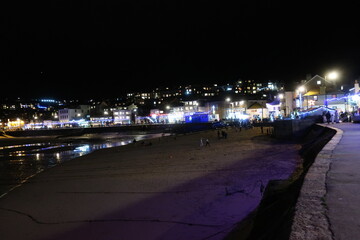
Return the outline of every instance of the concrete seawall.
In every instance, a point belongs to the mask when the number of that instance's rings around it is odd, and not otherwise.
[[[326,177],[330,168],[331,160],[331,156],[333,151],[341,139],[343,132],[342,130],[326,126],[326,128],[336,132],[332,138],[317,155],[312,165],[309,169],[304,180],[298,200],[296,205],[290,240],[321,239],[333,239],[333,235],[331,231],[327,212],[328,210],[325,202],[326,190]]]
[[[326,162],[326,156],[339,139],[336,130],[315,124],[302,128],[302,148],[299,152],[303,160],[303,164],[297,170],[288,180],[278,180],[270,181],[266,188],[263,198],[257,210],[250,215],[243,221],[238,226],[225,240],[274,239],[272,240],[323,239],[331,239],[329,234],[327,220],[322,213],[325,211],[325,207],[322,203],[322,197],[325,180],[325,174],[328,168],[324,161]],[[315,234],[319,231],[319,238],[309,238],[309,234]],[[313,225],[310,222],[322,221],[321,224]],[[322,225],[321,229],[314,226]]]
[[[274,131],[274,136],[278,139],[290,139],[295,140],[301,138],[305,135],[312,125],[316,123],[316,119],[310,118],[306,119],[298,119],[286,120],[276,121],[273,123]]]

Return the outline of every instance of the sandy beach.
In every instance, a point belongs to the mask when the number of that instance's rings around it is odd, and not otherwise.
[[[259,128],[239,131],[233,129],[224,130],[228,133],[227,139],[218,139],[216,130],[142,141],[129,145],[96,151],[90,154],[69,161],[40,173],[21,186],[15,189],[0,199],[0,238],[8,240],[27,239],[121,239],[130,240],[145,239],[149,240],[156,239],[189,240],[196,239],[223,239],[233,228],[240,221],[256,208],[262,198],[261,189],[271,179],[285,179],[289,177],[301,161],[298,151],[301,145],[281,142],[261,133]],[[210,146],[201,145],[201,139],[209,139]]]

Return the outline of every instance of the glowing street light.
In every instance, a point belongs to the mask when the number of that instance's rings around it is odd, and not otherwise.
[[[337,73],[339,72],[333,71],[329,73],[325,76],[325,79],[334,80],[338,79],[339,74]]]
[[[339,77],[339,73],[336,71],[333,71],[329,72],[329,73],[325,75],[325,80],[331,80],[335,87],[336,89],[336,81]],[[325,87],[325,106],[328,107],[327,95],[326,86]]]
[[[302,108],[302,92],[305,92],[306,90],[304,86],[300,86],[297,90],[299,94],[299,103],[300,111]]]

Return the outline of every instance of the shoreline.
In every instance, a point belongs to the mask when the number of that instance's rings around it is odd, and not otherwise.
[[[290,176],[300,160],[296,154],[300,146],[293,143],[282,143],[261,134],[259,129],[244,130],[240,132],[228,128],[229,139],[217,139],[217,133],[213,130],[182,135],[164,137],[151,140],[151,145],[143,145],[139,142],[119,147],[99,150],[47,170],[31,179],[21,187],[0,199],[0,220],[4,217],[10,219],[5,227],[0,227],[12,239],[22,239],[14,237],[14,224],[19,221],[26,226],[33,225],[32,220],[12,211],[25,213],[38,221],[50,224],[57,223],[55,228],[50,228],[45,224],[35,224],[36,233],[25,227],[24,234],[30,234],[32,240],[54,233],[57,237],[51,239],[74,239],[86,236],[90,239],[112,239],[114,235],[120,235],[127,239],[140,239],[145,236],[149,239],[155,239],[160,236],[167,239],[177,235],[181,239],[193,239],[215,234],[212,239],[220,239],[226,236],[236,224],[248,215],[257,206],[261,199],[259,179],[265,184],[272,179],[285,179]],[[211,145],[200,147],[200,138],[209,139]],[[103,238],[99,235],[104,227],[109,231]],[[65,222],[73,222],[71,229]],[[58,207],[58,201],[67,203]],[[134,229],[144,229],[140,233]],[[88,230],[92,235],[85,235]],[[90,225],[95,229],[89,230]],[[103,202],[108,203],[104,207]]]
[[[111,133],[95,134],[86,134],[82,136],[75,136],[60,138],[39,137],[17,138],[11,138],[9,142],[1,138],[0,143],[0,161],[1,165],[0,172],[2,176],[0,180],[0,196],[4,196],[13,189],[20,186],[30,178],[50,167],[54,167],[65,162],[90,153],[99,149],[116,147],[131,144],[135,138],[139,141],[147,140],[161,136],[166,136],[169,134],[145,134],[142,131],[142,135],[136,134]]]

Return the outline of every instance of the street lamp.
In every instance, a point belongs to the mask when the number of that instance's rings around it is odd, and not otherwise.
[[[226,113],[226,118],[230,118],[231,116],[232,110],[232,106],[231,99],[232,98],[228,97],[225,99],[226,103],[226,108],[227,106]]]
[[[329,80],[334,84],[334,85],[336,89],[336,81],[339,77],[339,73],[336,71],[332,71],[325,75],[325,80]],[[327,94],[326,85],[326,81],[325,82],[325,106],[328,107]]]
[[[302,108],[302,92],[305,92],[305,87],[304,86],[300,86],[297,90],[298,90],[299,96],[299,105],[301,111]]]
[[[324,77],[328,78],[330,80],[336,80],[338,77],[338,72],[334,71],[332,72],[331,72]]]

